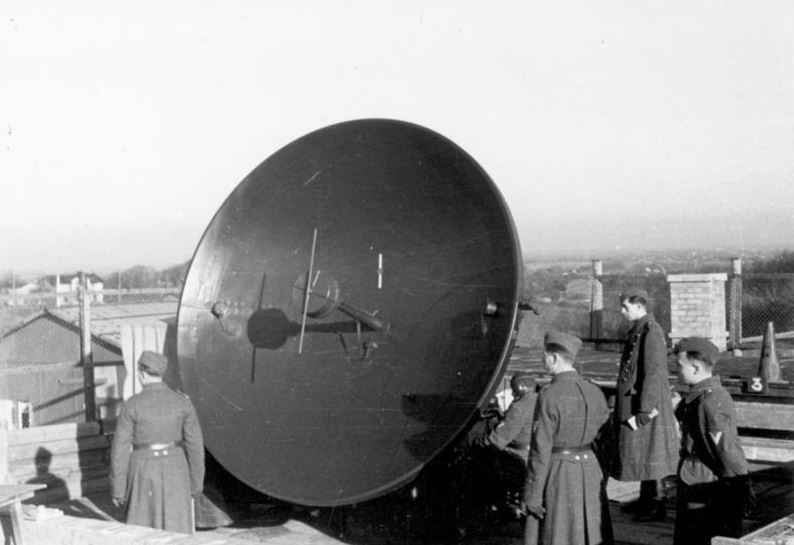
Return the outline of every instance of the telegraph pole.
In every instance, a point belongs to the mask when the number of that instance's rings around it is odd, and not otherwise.
[[[79,308],[80,326],[80,334],[81,364],[83,368],[84,388],[84,401],[86,422],[91,422],[96,421],[97,416],[96,411],[96,403],[91,336],[90,319],[90,294],[88,293],[87,278],[85,273],[81,272],[78,293],[80,304]]]

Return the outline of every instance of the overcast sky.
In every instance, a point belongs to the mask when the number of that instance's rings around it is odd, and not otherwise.
[[[617,248],[636,250],[726,247],[739,253],[770,245],[794,248],[794,86],[791,0],[731,0],[531,2],[411,1],[115,1],[5,0],[0,4],[0,118],[3,127],[0,154],[0,270],[32,271],[111,270],[139,264],[167,266],[188,260],[216,209],[243,178],[272,153],[306,133],[337,122],[372,117],[400,119],[423,125],[454,140],[484,167],[508,200],[527,258],[547,252],[579,252],[592,258]]]

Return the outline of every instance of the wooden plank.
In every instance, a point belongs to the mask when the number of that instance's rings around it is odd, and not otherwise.
[[[56,475],[52,475],[43,486],[52,488],[65,487],[77,487],[82,483],[97,480],[106,480],[109,476],[109,467],[95,467],[90,469],[80,470],[76,470]],[[23,476],[15,482],[10,482],[9,484],[23,485],[26,484],[33,484],[30,480],[21,480],[30,478]],[[12,479],[15,477],[11,476],[8,478]]]
[[[0,507],[6,506],[16,501],[20,501],[33,496],[36,491],[45,487],[47,485],[35,484],[4,484],[0,486]]]
[[[110,445],[110,439],[105,436],[99,435],[90,437],[83,437],[76,439],[69,439],[38,443],[30,443],[17,446],[9,445],[8,454],[9,462],[14,461],[34,461],[40,449],[45,449],[54,458],[60,455],[96,449],[107,449]]]
[[[750,545],[753,544],[764,545],[776,543],[790,543],[794,538],[794,514],[784,517],[753,532],[742,537],[737,543]],[[727,544],[732,544],[735,542],[727,541],[715,541],[712,543]]]
[[[87,467],[98,465],[107,465],[109,457],[109,450],[105,449],[95,449],[80,452],[64,453],[52,458],[47,469],[50,473],[58,473],[72,468]],[[35,459],[21,459],[8,462],[8,474],[17,475],[36,470]]]
[[[740,437],[741,444],[746,458],[753,461],[782,463],[794,461],[794,440],[773,439],[748,437]]]
[[[740,401],[735,403],[737,420],[737,426],[741,428],[749,428],[769,430],[777,430],[794,431],[794,405],[788,404],[778,404],[755,402]]]
[[[100,464],[86,467],[75,466],[61,470],[50,471],[44,476],[37,474],[34,467],[32,471],[27,468],[18,472],[10,473],[8,477],[9,482],[23,483],[34,482],[55,482],[59,479],[64,481],[73,480],[82,480],[106,476],[110,473],[108,464]]]
[[[208,531],[190,535],[151,529],[112,521],[72,517],[64,516],[36,521],[22,521],[34,543],[47,543],[53,545],[65,545],[111,543],[120,545],[249,545],[253,542],[265,542],[271,545],[341,545],[342,542],[298,521],[290,521],[281,527],[277,534],[269,535],[266,540],[252,539],[250,535],[238,538],[225,532]],[[241,534],[247,534],[244,529]]]
[[[743,545],[748,543],[748,542],[735,538],[726,537],[722,536],[716,536],[712,538],[711,545]]]
[[[36,493],[35,497],[31,502],[37,504],[41,504],[48,505],[73,499],[83,497],[90,494],[105,494],[109,495],[110,486],[110,482],[107,476],[85,479],[75,478],[66,481],[64,486],[42,490]]]
[[[88,423],[74,423],[42,426],[8,431],[8,438],[9,446],[13,446],[30,443],[39,443],[58,440],[96,435],[101,434],[101,428],[99,422],[92,422]]]

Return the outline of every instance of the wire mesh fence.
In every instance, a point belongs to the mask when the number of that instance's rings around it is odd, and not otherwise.
[[[783,334],[794,331],[794,273],[745,273],[742,277],[742,308],[741,315],[742,335],[743,339],[752,339],[764,335],[768,323],[772,321],[776,334]]]
[[[630,325],[623,317],[620,311],[621,306],[620,295],[632,288],[638,288],[647,292],[649,297],[648,304],[648,309],[665,331],[670,331],[671,327],[670,308],[670,290],[664,274],[649,273],[647,274],[609,274],[600,276],[603,292],[603,316],[600,336],[609,339],[625,339]]]
[[[548,279],[549,271],[543,271],[542,282],[531,281],[529,286],[546,288],[531,295],[536,299],[543,298],[545,315],[549,320],[537,328],[549,327],[560,328],[588,339],[606,342],[623,340],[630,325],[622,316],[620,310],[620,294],[631,288],[641,288],[649,294],[649,310],[665,331],[671,333],[675,328],[672,322],[670,281],[665,271],[652,269],[645,272],[602,272],[597,261],[592,271],[579,270],[575,272],[560,271],[558,279]],[[794,273],[741,273],[740,261],[738,269],[731,272],[726,270],[737,263],[725,264],[725,270],[709,273],[675,271],[675,275],[718,278],[722,274],[722,279],[713,281],[724,286],[725,312],[711,318],[725,321],[711,331],[727,331],[728,348],[737,348],[760,341],[765,333],[769,322],[773,323],[777,338],[794,338]],[[715,303],[723,298],[721,293]]]
[[[590,340],[600,340],[599,346],[604,347],[608,343],[620,343],[625,339],[630,324],[620,313],[620,294],[632,288],[641,288],[649,294],[649,310],[666,331],[670,331],[670,290],[664,273],[657,271],[630,273],[624,272],[600,274],[580,270],[576,274],[562,273],[556,278],[550,280],[548,271],[543,271],[527,283],[531,291],[527,296],[540,315],[523,319],[519,342],[525,346],[541,343],[543,334],[547,329],[557,329],[569,332]]]

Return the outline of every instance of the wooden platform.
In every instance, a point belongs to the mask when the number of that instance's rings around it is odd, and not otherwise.
[[[794,464],[763,465],[753,464],[751,468],[752,487],[756,498],[756,505],[744,522],[744,533],[749,535],[794,513]],[[620,483],[610,480],[608,491],[610,499],[610,508],[617,545],[668,545],[672,543],[675,521],[675,483],[670,482],[668,488],[667,515],[664,522],[633,522],[631,514],[622,513],[620,507],[625,501],[638,496],[638,483]],[[762,545],[764,541],[747,541],[755,545]]]
[[[323,533],[300,521],[290,520],[279,526],[242,529],[224,529],[198,532],[192,535],[176,533],[129,525],[113,520],[64,515],[37,521],[23,520],[23,527],[28,545],[105,545],[111,543],[115,545],[250,545],[255,542],[270,545],[341,545],[340,541]]]
[[[789,545],[794,544],[794,514],[784,518],[755,531],[739,539],[724,538],[720,537],[714,539],[713,545]]]
[[[450,540],[431,536],[411,534],[395,526],[398,506],[378,499],[378,509],[368,509],[366,502],[354,510],[346,534],[339,539],[323,516],[313,519],[304,512],[298,511],[280,521],[267,521],[266,516],[239,522],[232,527],[199,532],[193,537],[120,524],[121,512],[114,510],[104,494],[88,498],[79,498],[59,506],[72,515],[35,523],[25,522],[35,538],[31,545],[66,545],[112,543],[116,545],[138,544],[153,545],[249,545],[253,542],[271,545],[338,545],[345,543],[360,545],[448,545]],[[675,520],[675,484],[669,482],[666,520],[659,522],[635,523],[630,514],[621,512],[620,506],[638,497],[640,483],[625,483],[609,480],[608,492],[616,545],[667,545],[672,544]],[[794,512],[794,464],[768,466],[753,465],[751,476],[757,500],[756,510],[745,521],[745,531],[748,535],[773,523]],[[458,537],[454,542],[460,545],[492,545],[521,544],[523,529],[517,522]],[[763,541],[753,541],[751,545],[763,545]]]

